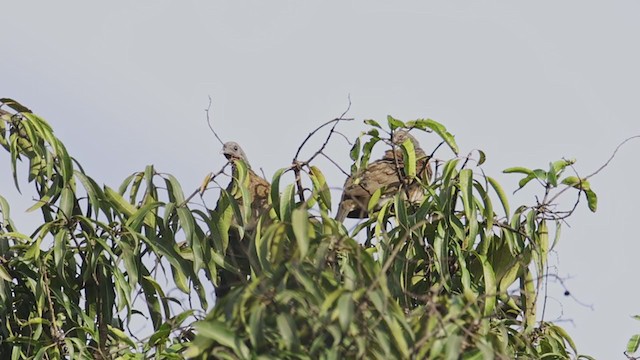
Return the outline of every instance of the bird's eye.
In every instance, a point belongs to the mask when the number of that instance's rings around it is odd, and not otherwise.
[[[237,151],[238,150],[238,146],[234,146],[234,150]]]

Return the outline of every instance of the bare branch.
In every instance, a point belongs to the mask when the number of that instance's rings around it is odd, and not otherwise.
[[[584,180],[588,179],[597,174],[602,170],[609,165],[616,155],[619,149],[626,143],[631,140],[638,138],[640,138],[640,135],[637,135],[630,137],[621,142],[616,148],[608,160],[599,168],[591,174],[585,177]]]
[[[224,145],[224,143],[215,131],[211,123],[210,116],[210,111],[212,104],[212,97],[210,96],[208,96],[209,101],[208,106],[205,110],[206,115],[207,123],[210,129],[221,145]]]

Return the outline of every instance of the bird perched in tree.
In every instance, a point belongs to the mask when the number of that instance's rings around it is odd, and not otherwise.
[[[251,209],[252,207],[252,215],[256,218],[268,209],[268,200],[270,185],[266,180],[256,174],[251,168],[247,156],[238,143],[234,142],[226,142],[223,146],[222,153],[232,164],[234,168],[234,177],[237,177],[237,170],[235,166],[234,160],[243,160],[247,167],[248,173],[247,175],[248,179],[247,187],[252,198]],[[229,188],[230,189],[234,183],[231,181]]]
[[[227,294],[233,287],[244,283],[251,272],[249,259],[251,250],[250,239],[260,217],[269,210],[268,200],[270,185],[266,180],[256,174],[251,168],[246,154],[237,142],[228,142],[223,145],[222,153],[232,165],[234,178],[226,189],[242,207],[242,192],[238,190],[236,180],[240,180],[236,160],[243,160],[247,169],[245,184],[251,197],[251,212],[243,227],[242,236],[237,224],[232,225],[229,231],[229,245],[226,252],[226,261],[233,266],[236,270],[219,269],[220,282],[215,289],[217,299]],[[217,207],[215,211],[221,211]]]
[[[393,133],[392,139],[395,149],[386,151],[382,158],[371,163],[367,167],[348,177],[345,183],[342,197],[336,218],[340,223],[346,218],[368,218],[368,206],[371,196],[379,189],[384,187],[380,202],[394,195],[401,190],[408,195],[408,201],[417,202],[423,198],[424,192],[420,182],[428,182],[431,177],[431,169],[429,165],[429,157],[423,150],[416,139],[406,130],[398,130]],[[403,151],[399,147],[407,138],[413,143],[416,159],[416,179],[406,179],[404,175],[404,158]],[[403,183],[407,186],[406,191]]]

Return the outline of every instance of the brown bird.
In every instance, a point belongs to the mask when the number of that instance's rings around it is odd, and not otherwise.
[[[395,146],[400,146],[407,138],[413,143],[416,159],[416,174],[419,181],[404,178],[404,162],[402,149],[387,150],[382,158],[371,163],[365,168],[347,178],[344,188],[336,219],[341,222],[346,218],[368,218],[368,206],[371,196],[380,188],[385,187],[379,203],[388,198],[394,196],[399,190],[408,195],[410,202],[419,202],[425,194],[420,183],[430,181],[432,169],[429,165],[429,157],[423,150],[416,139],[405,130],[398,130],[393,133],[392,141]],[[408,183],[408,188],[405,192],[403,184]]]
[[[234,177],[237,177],[237,170],[233,161],[236,160],[243,160],[247,167],[248,171],[248,182],[247,187],[252,198],[251,209],[252,207],[252,215],[255,219],[268,209],[268,200],[270,185],[266,180],[259,176],[251,169],[248,158],[243,150],[237,142],[226,142],[223,146],[222,153],[232,164],[234,168]],[[232,181],[227,189],[229,190],[234,186]]]
[[[246,183],[251,198],[251,215],[243,227],[245,233],[242,239],[236,223],[229,231],[229,244],[226,254],[226,261],[233,266],[236,270],[219,269],[220,282],[215,289],[216,298],[219,299],[226,295],[233,287],[243,284],[251,273],[250,265],[251,249],[250,240],[251,234],[255,229],[259,218],[269,210],[268,200],[270,185],[266,180],[256,174],[251,168],[246,154],[237,142],[228,142],[223,145],[222,154],[232,163],[234,179],[238,179],[238,171],[235,160],[243,160],[247,167],[248,173]],[[227,189],[241,207],[244,200],[236,187],[237,185],[233,179]]]

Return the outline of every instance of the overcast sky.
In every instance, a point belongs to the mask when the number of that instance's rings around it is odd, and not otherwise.
[[[274,171],[289,164],[299,143],[315,127],[345,111],[349,93],[353,104],[348,115],[358,120],[341,127],[346,136],[355,137],[365,128],[361,120],[369,117],[383,121],[388,113],[400,119],[431,118],[443,123],[455,135],[463,154],[478,147],[487,153],[486,172],[498,178],[509,192],[516,189],[517,177],[500,173],[510,166],[547,167],[549,162],[564,157],[577,159],[576,169],[585,176],[605,162],[619,142],[640,132],[640,20],[639,1],[540,1],[439,2],[391,1],[298,1],[198,1],[12,2],[3,3],[0,54],[0,97],[14,97],[48,120],[70,151],[96,180],[116,187],[127,175],[153,163],[161,171],[173,173],[183,182],[185,191],[196,188],[209,171],[218,170],[226,160],[219,154],[220,146],[208,130],[203,109],[212,95],[214,125],[223,139],[241,142],[254,168],[262,168],[269,179]],[[549,319],[560,318],[582,352],[603,359],[621,359],[627,341],[640,327],[630,316],[640,313],[637,261],[640,247],[637,231],[638,218],[637,161],[640,140],[624,146],[610,166],[591,181],[600,198],[598,213],[590,214],[584,201],[569,222],[553,260],[565,285],[577,300],[564,296],[562,286],[551,287]],[[24,215],[32,195],[19,196],[12,188],[7,156],[0,155],[0,193],[12,201],[14,218],[27,229],[34,214]],[[331,144],[330,154],[347,169],[349,144],[338,139]],[[332,186],[339,189],[345,177],[329,164],[322,164]],[[515,195],[511,208],[534,201],[530,193]],[[432,137],[419,136],[425,150],[433,148]],[[571,205],[574,197],[567,197],[564,204]]]

